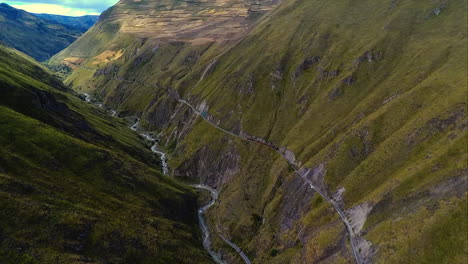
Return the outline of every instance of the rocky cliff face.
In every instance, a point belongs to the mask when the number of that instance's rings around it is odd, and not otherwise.
[[[137,37],[144,38],[155,38],[167,41],[188,41],[194,44],[198,44],[207,43],[215,41],[223,41],[237,39],[246,31],[248,27],[255,18],[275,6],[278,0],[259,1],[243,0],[203,0],[193,1],[151,0],[135,1],[125,0],[119,2],[110,10],[106,13],[104,22],[118,23],[121,27],[119,32],[131,34]]]
[[[195,1],[151,0],[122,0],[101,15],[100,20],[94,28],[76,43],[54,58],[52,64],[64,64],[70,66],[83,63],[83,59],[94,57],[109,49],[126,48],[135,38],[156,40],[157,43],[165,43],[181,41],[196,45],[203,45],[216,42],[223,43],[235,41],[241,38],[255,21],[270,10],[277,6],[279,0],[256,1],[250,0],[199,0]]]
[[[75,89],[92,91],[125,114],[142,116],[142,125],[159,133],[170,157],[170,166],[173,174],[212,185],[220,191],[220,202],[207,216],[219,234],[231,238],[257,263],[349,263],[355,259],[350,243],[356,244],[360,262],[365,263],[463,263],[466,193],[456,186],[466,186],[466,40],[467,30],[458,21],[466,21],[466,1],[345,1],[287,0],[248,24],[239,38],[224,27],[230,23],[240,25],[252,17],[235,15],[231,22],[220,19],[219,27],[202,23],[201,15],[193,18],[196,23],[180,27],[178,15],[168,13],[178,9],[177,14],[200,9],[187,2],[143,2],[147,9],[134,8],[141,2],[122,1],[103,16],[100,28],[111,28],[114,20],[128,21],[116,27],[117,37],[93,54],[102,54],[105,49],[121,55],[99,59],[96,55],[84,56],[81,65],[67,80]],[[151,25],[151,29],[139,31],[134,21],[141,21],[141,27],[148,26],[149,11],[178,19]],[[213,246],[234,263],[242,261],[218,236]],[[87,43],[104,39],[100,34],[86,36],[63,54],[85,49]],[[227,5],[233,14],[241,14],[237,6],[215,1],[222,6]],[[269,9],[272,5],[267,4],[260,9]]]

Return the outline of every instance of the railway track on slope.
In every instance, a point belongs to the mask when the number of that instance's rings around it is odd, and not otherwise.
[[[315,191],[332,206],[335,212],[339,215],[340,219],[344,225],[349,236],[353,257],[355,260],[356,264],[364,264],[359,253],[358,242],[360,238],[353,228],[350,221],[346,215],[343,209],[341,209],[337,203],[332,200],[325,192],[311,182],[307,177],[310,172],[309,170],[303,170],[297,165],[295,160],[291,160],[280,148],[269,142],[261,138],[247,135],[245,134],[238,134],[221,127],[213,122],[208,114],[199,110],[187,101],[171,94],[168,88],[166,91],[167,95],[178,102],[185,105],[191,109],[194,113],[216,129],[222,132],[245,141],[251,142],[264,145],[278,153],[294,170],[295,174],[301,177],[311,189]],[[120,81],[144,86],[154,88],[162,88],[155,85],[151,85],[141,82],[126,80],[120,77],[115,74],[111,74],[111,78]],[[79,68],[89,71],[96,72],[96,70],[85,67]]]

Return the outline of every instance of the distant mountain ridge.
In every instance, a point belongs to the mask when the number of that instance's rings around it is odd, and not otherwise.
[[[97,18],[93,17],[68,17],[51,15],[37,14],[32,14],[25,11],[14,8],[4,3],[0,3],[0,41],[6,45],[19,50],[39,61],[44,61],[70,45],[88,29]]]
[[[89,15],[77,17],[48,14],[41,13],[39,14],[33,13],[33,15],[53,22],[58,23],[76,28],[84,32],[85,32],[90,28],[98,21],[99,17],[98,15]]]

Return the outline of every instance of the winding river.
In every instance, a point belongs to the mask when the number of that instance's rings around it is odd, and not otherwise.
[[[191,185],[194,187],[201,190],[209,191],[211,195],[211,199],[209,203],[201,207],[198,211],[198,216],[200,227],[202,231],[203,239],[203,245],[205,249],[210,255],[215,262],[219,264],[226,264],[219,255],[211,249],[211,245],[210,232],[209,228],[206,222],[206,211],[213,206],[216,202],[218,198],[219,194],[216,190],[210,187],[205,185],[198,184],[196,185]],[[244,252],[234,243],[226,238],[225,236],[220,234],[221,239],[235,250],[240,256],[246,264],[251,264],[251,262]]]
[[[208,186],[199,184],[191,186],[200,190],[209,191],[211,195],[211,200],[205,205],[198,209],[198,217],[200,228],[202,232],[203,240],[203,246],[212,258],[215,263],[219,264],[226,264],[218,254],[212,250],[211,246],[210,231],[206,221],[206,211],[212,207],[216,202],[218,198],[219,194],[216,190]],[[153,143],[153,146],[151,147],[151,151],[159,155],[161,160],[162,166],[162,170],[163,174],[167,175],[169,174],[169,170],[167,162],[167,154],[161,151],[157,147],[157,140],[151,135],[147,133],[141,133],[140,136]],[[251,262],[244,252],[235,244],[224,236],[220,235],[221,239],[235,250],[240,256],[246,264],[251,264]],[[84,92],[85,100],[86,102],[97,106],[103,109],[103,103],[93,103],[92,97],[88,94]],[[140,119],[138,118],[133,125],[130,126],[130,129],[136,132],[139,129]],[[111,116],[116,116],[117,112],[114,110],[110,109]],[[188,103],[185,104],[189,105]]]
[[[332,199],[317,186],[312,183],[307,177],[307,176],[310,171],[306,169],[301,169],[294,158],[291,159],[276,146],[261,138],[249,136],[242,133],[237,134],[221,127],[216,123],[211,120],[206,112],[201,112],[194,106],[185,100],[182,99],[177,96],[171,95],[168,91],[168,95],[179,102],[191,108],[196,115],[200,116],[209,124],[221,131],[243,140],[257,143],[265,145],[277,152],[285,159],[294,170],[297,175],[304,179],[306,184],[308,184],[311,189],[315,191],[329,203],[337,213],[345,226],[348,234],[354,259],[357,264],[363,264],[360,253],[362,245],[365,240],[360,237],[359,233],[355,232],[355,231],[351,224],[351,220],[347,217],[344,210]],[[136,83],[144,86],[158,88],[157,86],[126,80],[115,75],[110,77],[112,78],[121,81],[132,83]],[[95,70],[90,68],[80,67],[83,70],[95,72]],[[367,246],[365,242],[363,246]],[[250,263],[250,261],[246,261],[246,263]]]
[[[211,194],[211,200],[205,205],[198,209],[198,216],[200,228],[202,232],[203,240],[203,245],[205,249],[210,255],[215,262],[219,264],[225,264],[225,263],[218,254],[214,252],[211,248],[211,244],[210,233],[209,228],[206,222],[206,211],[210,208],[216,203],[218,196],[218,192],[214,189],[210,187],[205,185],[198,184],[192,186],[198,189],[209,191]]]
[[[160,156],[160,158],[162,166],[162,171],[164,175],[168,175],[169,173],[169,169],[167,161],[167,157],[166,153],[163,152],[158,149],[157,145],[157,141],[154,137],[147,133],[141,133],[140,136],[153,143],[151,150],[154,154],[155,153]],[[139,127],[140,119],[137,119],[135,123],[130,127],[132,131],[137,131]]]

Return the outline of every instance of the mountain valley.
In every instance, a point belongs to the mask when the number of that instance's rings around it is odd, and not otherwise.
[[[30,263],[167,263],[171,261],[182,263],[209,263],[209,255],[203,250],[197,224],[195,190],[162,175],[158,159],[150,154],[146,144],[117,118],[109,118],[103,110],[94,106],[88,106],[45,68],[20,52],[0,46],[0,176],[0,263]]]
[[[9,47],[12,47],[34,58],[39,61],[45,61],[68,46],[91,27],[97,20],[97,16],[73,17],[59,16],[40,14],[33,14],[10,6],[4,3],[0,3],[0,43]]]
[[[102,14],[96,24],[74,42],[44,63],[48,68],[60,71],[64,84],[47,69],[18,52],[2,46],[0,65],[0,90],[1,124],[0,189],[2,211],[9,212],[0,223],[0,255],[12,256],[0,263],[47,263],[56,258],[58,263],[275,263],[464,263],[468,262],[467,220],[467,25],[467,0],[374,1],[270,0],[122,0]],[[56,243],[40,236],[38,230],[49,230]],[[25,222],[19,222],[24,232],[18,232],[12,224],[27,215]]]

